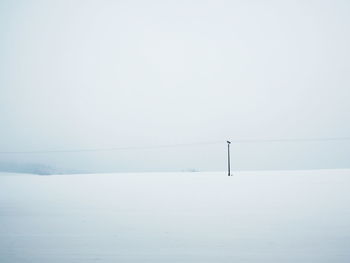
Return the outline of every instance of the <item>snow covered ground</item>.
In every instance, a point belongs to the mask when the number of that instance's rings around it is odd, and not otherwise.
[[[67,175],[47,176],[0,174],[0,263],[7,263],[134,262],[291,262],[350,262],[350,170],[316,170],[312,171],[237,172],[232,178],[223,173],[162,173]]]

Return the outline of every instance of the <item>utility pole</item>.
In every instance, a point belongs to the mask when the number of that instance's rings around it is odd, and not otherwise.
[[[228,153],[228,176],[231,176],[230,169],[230,146],[231,142],[229,141],[227,141]]]

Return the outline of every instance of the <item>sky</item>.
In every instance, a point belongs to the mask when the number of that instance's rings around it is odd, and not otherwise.
[[[350,63],[350,1],[325,1],[173,1],[139,0],[117,1],[106,0],[92,1],[18,1],[1,0],[0,7],[0,152],[150,146],[203,142],[222,142],[216,144],[169,148],[91,152],[24,154],[0,154],[0,161],[7,163],[39,163],[63,169],[95,171],[176,171],[189,169],[204,170],[226,170],[226,140],[249,140],[291,138],[350,137]],[[350,168],[350,141],[237,143],[232,145],[232,168],[245,170],[278,169]]]

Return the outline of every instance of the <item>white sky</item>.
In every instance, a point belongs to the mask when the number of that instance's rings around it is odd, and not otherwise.
[[[346,1],[98,1],[8,1],[2,0],[0,6],[0,149],[4,151],[112,147],[140,145],[152,145],[234,139],[345,137],[350,135],[349,113],[350,85],[350,2]],[[161,151],[131,154],[113,153],[23,156],[0,156],[5,161],[28,162],[34,161],[75,168],[115,170],[180,169],[188,168],[225,170],[225,144],[221,153],[217,146],[188,151],[176,150],[168,155]],[[237,168],[245,169],[349,167],[350,142],[329,142],[270,145],[237,145],[233,154]]]

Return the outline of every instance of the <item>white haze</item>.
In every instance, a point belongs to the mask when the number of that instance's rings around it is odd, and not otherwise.
[[[350,50],[350,3],[346,1],[99,1],[15,1],[3,0],[0,5],[0,151],[23,151],[146,146],[223,140],[223,144],[158,150],[55,154],[0,154],[3,163],[38,163],[66,169],[90,171],[135,171],[192,169],[207,170],[224,170],[226,166],[226,139],[306,138],[345,137],[350,134],[349,114],[350,110],[349,72]],[[233,169],[292,169],[349,167],[350,141],[326,142],[240,144],[232,145]]]

